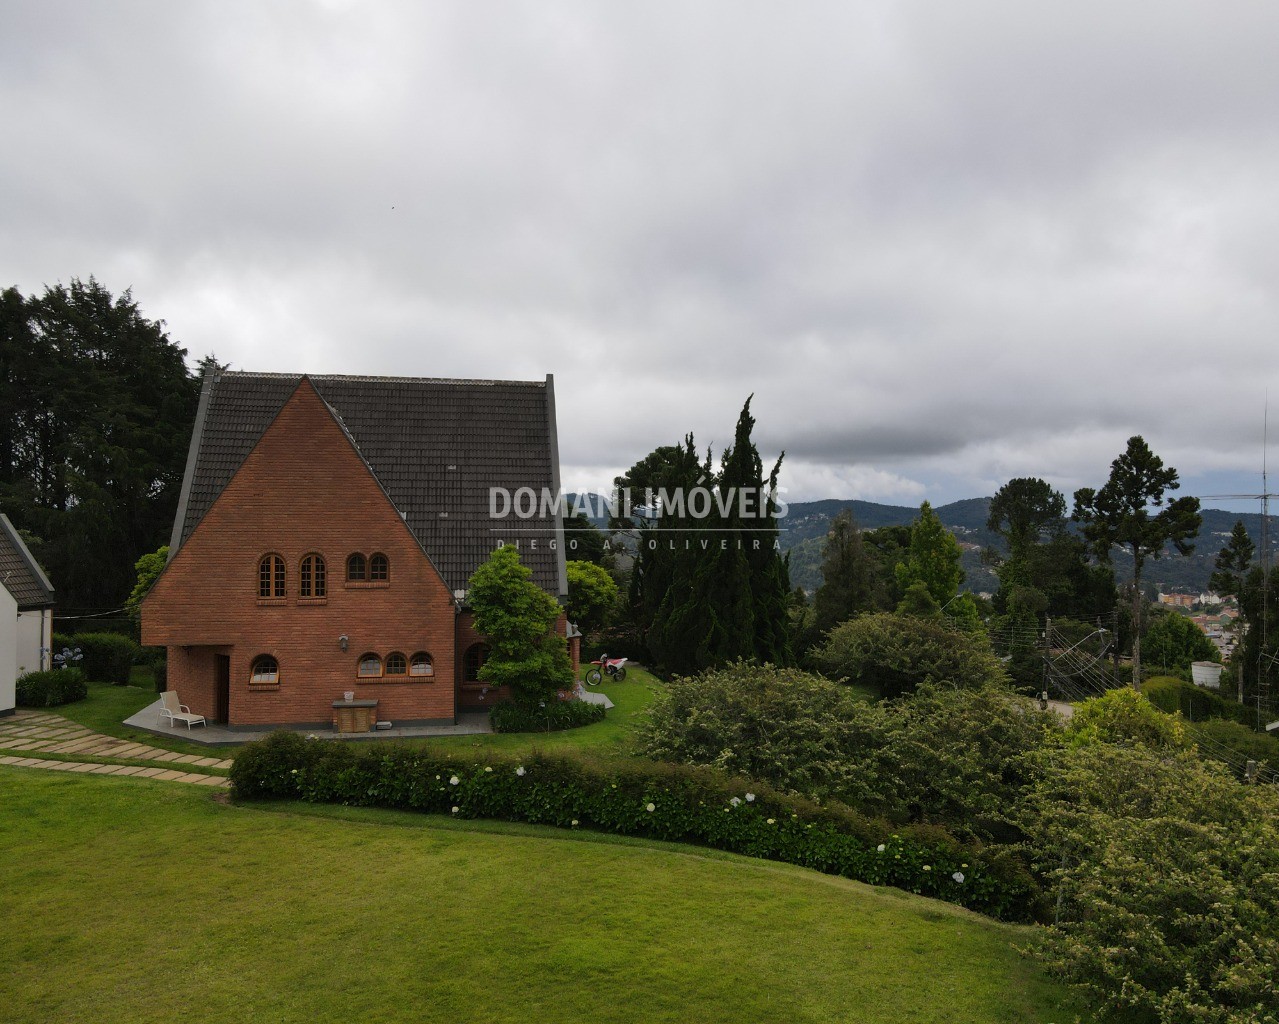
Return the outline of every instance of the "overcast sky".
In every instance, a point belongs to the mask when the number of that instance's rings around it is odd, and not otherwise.
[[[90,274],[116,293],[125,289],[197,359],[211,351],[236,369],[519,379],[556,375],[561,457],[568,486],[600,487],[642,455],[689,432],[720,451],[750,393],[766,460],[785,447],[788,498],[845,497],[904,504],[987,495],[1012,476],[1041,475],[1064,491],[1101,483],[1129,435],[1139,433],[1182,474],[1186,493],[1259,491],[1266,391],[1279,412],[1279,4],[1264,2],[732,2],[103,3],[0,3],[0,283],[28,292]]]

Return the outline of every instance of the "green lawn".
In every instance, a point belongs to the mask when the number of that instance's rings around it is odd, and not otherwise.
[[[606,693],[615,704],[603,721],[578,729],[547,733],[505,734],[428,738],[398,742],[421,746],[441,746],[456,750],[472,749],[517,752],[534,749],[589,749],[599,754],[622,753],[630,750],[636,715],[648,706],[662,682],[642,668],[628,668],[626,681],[592,688]],[[123,721],[157,699],[149,675],[141,675],[137,669],[132,685],[122,686],[100,683],[88,683],[88,696],[82,701],[59,707],[43,709],[60,715],[103,734],[176,751],[204,756],[234,757],[238,746],[210,746],[188,742],[177,736],[162,736],[123,726]]]
[[[129,685],[114,685],[106,683],[88,683],[88,697],[75,703],[40,710],[59,715],[100,733],[186,754],[196,754],[203,757],[232,757],[237,747],[219,745],[213,746],[187,742],[176,736],[163,736],[125,726],[123,721],[159,699],[148,676],[139,676],[139,670],[135,669],[134,682]]]
[[[798,869],[674,846],[376,811],[230,806],[206,791],[177,784],[0,768],[0,964],[0,1003],[5,1021],[184,1022],[456,1022],[665,1021],[695,1024],[750,1021],[1001,1022],[1070,1021],[1081,1009],[1012,946],[1033,936],[945,905]]]
[[[581,728],[545,733],[521,733],[435,738],[411,742],[455,750],[475,749],[520,752],[535,749],[576,749],[606,755],[631,751],[638,715],[648,707],[663,684],[654,675],[639,667],[628,666],[625,682],[600,685],[589,689],[606,694],[615,706],[607,711],[605,720]]]

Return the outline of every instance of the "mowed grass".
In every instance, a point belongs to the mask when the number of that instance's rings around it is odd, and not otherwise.
[[[681,848],[507,825],[491,826],[406,814],[326,808],[319,814],[225,804],[206,791],[177,784],[0,768],[0,964],[0,1014],[6,1022],[369,1022],[748,1022],[752,1021],[1017,1022],[1070,1020],[1081,1009],[1012,947],[1033,936],[945,905],[783,866]]]
[[[446,737],[438,737],[407,741],[411,744],[458,751],[473,750],[494,750],[513,753],[526,752],[534,749],[587,751],[597,755],[627,754],[633,751],[635,730],[644,713],[664,684],[656,677],[638,666],[628,666],[625,681],[618,683],[608,683],[587,689],[605,694],[616,705],[607,711],[605,720],[578,728],[554,732],[538,732]]]

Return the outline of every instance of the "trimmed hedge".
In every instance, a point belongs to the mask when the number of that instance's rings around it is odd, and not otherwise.
[[[541,705],[512,701],[495,705],[490,713],[490,719],[494,732],[503,733],[541,732],[558,731],[584,726],[603,720],[605,716],[605,708],[601,705],[578,700],[561,701],[551,698]]]
[[[607,763],[559,754],[534,753],[519,759],[495,755],[479,763],[454,755],[390,745],[369,750],[334,741],[307,740],[294,733],[279,732],[240,750],[229,773],[237,799],[298,799],[310,802],[368,806],[552,825],[695,844],[794,864],[876,885],[891,886],[954,903],[1003,919],[1028,920],[1041,914],[1040,892],[1021,861],[1009,853],[961,843],[939,826],[891,826],[838,804],[822,805],[730,778],[713,770],[637,759]]]
[[[1164,675],[1145,680],[1140,691],[1157,707],[1168,714],[1179,712],[1189,720],[1197,722],[1209,719],[1225,719],[1247,725],[1252,725],[1253,717],[1250,709],[1232,700],[1225,699],[1219,694],[1171,676]]]
[[[19,706],[37,708],[59,706],[83,699],[88,695],[84,675],[80,669],[68,668],[25,673],[16,680],[16,702]]]
[[[70,638],[70,647],[79,647],[84,657],[80,666],[90,680],[124,685],[129,682],[131,668],[141,655],[140,646],[128,637],[117,633],[100,632],[78,634]]]

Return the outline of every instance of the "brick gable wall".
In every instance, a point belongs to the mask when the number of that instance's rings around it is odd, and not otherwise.
[[[328,722],[333,718],[332,701],[353,690],[358,699],[378,699],[378,719],[396,721],[453,720],[455,713],[455,609],[449,590],[309,382],[304,380],[157,582],[142,608],[143,643],[169,647],[169,685],[196,713],[214,716],[216,654],[231,656],[230,725]],[[400,676],[401,681],[356,679],[356,666],[363,652],[411,654],[425,650],[433,657],[434,673],[429,682]],[[386,554],[391,564],[389,585],[346,584],[346,557],[355,552]],[[258,562],[267,552],[281,555],[287,567],[287,597],[280,603],[259,603]],[[312,552],[324,556],[329,592],[324,603],[304,602],[298,596],[300,560]],[[281,670],[278,687],[250,687],[252,661],[261,653],[277,658]],[[341,635],[349,637],[347,652],[340,651]]]

